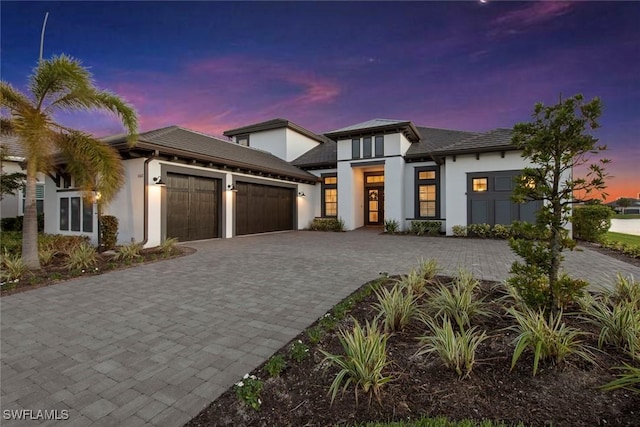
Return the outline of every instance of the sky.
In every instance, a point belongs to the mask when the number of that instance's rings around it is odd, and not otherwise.
[[[226,130],[275,118],[285,118],[319,134],[374,118],[409,120],[420,126],[476,131],[513,127],[517,122],[530,121],[535,103],[554,104],[561,98],[581,93],[588,99],[600,97],[604,107],[596,137],[609,147],[605,157],[611,158],[608,199],[639,196],[640,184],[640,2],[598,1],[568,2],[455,1],[441,2],[120,2],[14,2],[0,1],[0,74],[3,80],[26,92],[28,78],[38,59],[44,14],[49,11],[44,44],[44,58],[64,53],[77,58],[92,71],[98,87],[113,91],[131,103],[138,112],[142,131],[177,125],[217,136]],[[105,115],[77,115],[58,117],[61,122],[102,136],[123,132],[117,120]]]

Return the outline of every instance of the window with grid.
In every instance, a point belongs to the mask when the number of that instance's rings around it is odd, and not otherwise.
[[[337,217],[337,176],[332,175],[330,176],[324,176],[322,183],[322,194],[323,198],[322,203],[322,217]]]
[[[438,184],[437,167],[427,167],[425,168],[416,168],[416,217],[421,218],[438,218]]]

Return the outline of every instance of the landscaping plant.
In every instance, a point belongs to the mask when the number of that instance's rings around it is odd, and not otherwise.
[[[11,254],[5,251],[0,256],[0,276],[0,280],[4,282],[17,282],[29,271],[21,256],[18,254]]]
[[[176,238],[166,238],[159,246],[163,254],[163,257],[167,258],[168,257],[172,254],[175,249],[176,244],[178,243],[178,239]]]
[[[238,399],[242,402],[255,410],[259,410],[262,403],[260,396],[263,386],[263,382],[254,375],[245,374],[242,380],[238,382],[234,385],[234,390]]]
[[[97,253],[94,247],[88,243],[81,243],[73,248],[68,254],[68,258],[65,264],[65,268],[72,270],[83,270],[92,267],[97,261]]]
[[[318,325],[308,329],[306,333],[310,343],[314,345],[318,344],[324,335],[325,334],[323,329]]]
[[[300,340],[296,340],[291,346],[290,349],[290,358],[296,361],[296,362],[300,362],[306,358],[309,354],[309,347]]]
[[[583,310],[586,312],[586,320],[596,325],[600,330],[598,338],[598,345],[601,349],[604,344],[612,345],[627,353],[633,358],[640,359],[640,310],[633,301],[623,300],[616,302],[611,301],[608,297],[591,299],[590,303],[584,304]]]
[[[576,95],[551,106],[545,106],[540,103],[534,107],[533,122],[514,125],[512,143],[522,151],[522,156],[533,165],[523,169],[521,176],[516,181],[512,199],[519,203],[537,201],[541,204],[536,216],[536,224],[531,227],[529,239],[518,237],[510,239],[511,249],[523,258],[525,262],[515,261],[512,266],[511,273],[519,283],[516,287],[520,289],[529,284],[536,286],[540,283],[537,277],[527,280],[524,276],[534,273],[547,278],[544,307],[556,311],[560,305],[557,285],[562,259],[562,251],[575,245],[569,238],[565,226],[571,218],[571,207],[577,197],[593,197],[594,193],[604,194],[606,174],[603,167],[610,161],[605,158],[588,165],[586,177],[577,177],[572,174],[573,170],[590,163],[590,155],[601,153],[607,146],[596,145],[598,140],[590,133],[599,127],[597,120],[601,113],[601,103],[597,97],[585,104],[582,95]],[[514,224],[514,229],[523,227]]]
[[[610,207],[605,205],[596,203],[573,208],[572,219],[574,238],[592,242],[599,242],[605,235],[611,226],[611,218],[615,212]]]
[[[332,404],[341,386],[343,393],[353,384],[356,402],[358,402],[358,391],[361,390],[371,397],[375,396],[380,402],[380,389],[386,383],[392,380],[391,376],[384,375],[383,370],[388,366],[386,347],[388,336],[379,330],[376,320],[372,324],[367,321],[364,329],[354,318],[354,325],[352,331],[339,330],[338,337],[346,355],[334,355],[322,350],[321,351],[325,356],[324,361],[336,366],[340,369],[333,381],[329,390]]]
[[[119,247],[117,252],[115,256],[114,255],[114,260],[120,261],[120,260],[128,262],[132,262],[137,260],[141,258],[141,254],[140,253],[142,249],[142,245],[138,243],[132,243],[130,244]]]
[[[612,297],[619,301],[627,301],[634,305],[640,311],[640,282],[634,280],[633,276],[624,277],[619,272],[616,276],[616,280],[614,286],[614,290]]]
[[[534,377],[537,372],[541,360],[552,360],[559,364],[565,361],[568,356],[575,355],[587,361],[595,363],[589,351],[580,339],[585,333],[573,328],[569,327],[564,323],[562,311],[556,313],[550,312],[547,317],[545,311],[535,310],[525,307],[523,311],[512,308],[508,311],[518,323],[508,328],[517,334],[513,342],[515,346],[511,367],[512,370],[526,348],[534,355],[533,370]]]
[[[385,233],[394,234],[398,232],[399,230],[400,225],[398,221],[394,219],[390,219],[392,220],[385,220],[384,223],[384,231]]]
[[[447,316],[443,316],[441,325],[437,320],[431,319],[424,320],[431,334],[419,338],[421,347],[416,354],[416,356],[435,352],[448,368],[453,370],[462,378],[468,377],[471,373],[475,362],[475,354],[478,347],[487,337],[486,332],[480,334],[476,333],[476,327],[464,329],[454,330],[451,322]]]
[[[466,237],[467,235],[467,228],[466,226],[458,225],[454,225],[452,228],[453,233],[455,237]]]
[[[109,215],[101,215],[99,218],[101,240],[101,244],[104,250],[110,250],[114,249],[117,243],[118,232],[119,222],[117,217]]]
[[[437,275],[440,271],[437,260],[433,259],[420,259],[418,269],[417,268],[418,273],[425,282],[429,283],[433,283]]]
[[[404,287],[397,283],[389,290],[383,287],[375,293],[379,303],[373,304],[379,312],[378,317],[382,318],[384,328],[385,332],[393,332],[403,330],[418,313],[417,299],[411,287]]]
[[[618,378],[602,386],[602,389],[608,391],[622,388],[636,393],[640,393],[640,368],[631,366],[626,364],[622,367],[613,368],[622,372],[618,376]]]
[[[56,255],[57,255],[58,251],[52,248],[48,247],[41,247],[39,250],[39,257],[41,264],[45,266],[50,264]]]
[[[418,270],[412,269],[408,274],[399,278],[394,281],[404,288],[411,289],[416,296],[424,295],[426,282],[422,273]]]
[[[264,370],[272,377],[278,377],[282,373],[286,366],[286,362],[283,355],[275,355],[270,358],[264,365]]]

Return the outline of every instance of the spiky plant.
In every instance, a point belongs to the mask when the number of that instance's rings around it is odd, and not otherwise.
[[[399,284],[395,284],[390,291],[384,287],[376,292],[376,296],[379,302],[373,305],[379,310],[379,317],[382,318],[385,332],[391,332],[403,330],[418,313],[417,299],[411,287],[404,287]]]
[[[612,345],[627,353],[633,358],[640,359],[640,309],[637,308],[634,301],[626,300],[620,300],[616,303],[606,297],[593,299],[584,305],[583,309],[586,314],[585,319],[595,325],[600,329],[598,340],[598,345],[601,349],[604,344]]]

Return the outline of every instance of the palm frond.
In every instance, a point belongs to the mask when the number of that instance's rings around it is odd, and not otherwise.
[[[35,99],[36,108],[39,110],[45,109],[47,105],[72,92],[89,92],[93,86],[93,82],[91,73],[81,65],[80,61],[65,55],[55,56],[51,59],[41,61],[34,71],[29,80],[29,88]]]
[[[5,136],[9,135],[13,135],[15,131],[14,128],[12,120],[9,119],[4,117],[0,117],[0,135]]]
[[[0,107],[6,108],[12,111],[26,108],[32,106],[31,101],[22,93],[18,90],[13,87],[10,83],[4,81],[0,81]]]
[[[79,188],[84,192],[99,191],[101,195],[101,200],[106,203],[114,197],[124,182],[124,170],[119,153],[108,145],[81,131],[57,134],[55,142],[60,149],[67,162],[67,171],[75,178]]]

